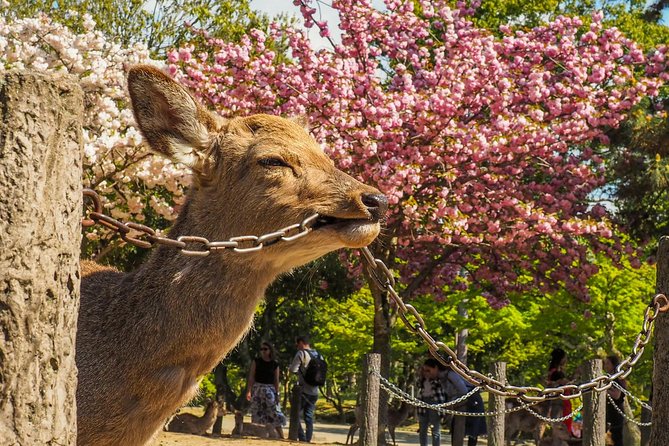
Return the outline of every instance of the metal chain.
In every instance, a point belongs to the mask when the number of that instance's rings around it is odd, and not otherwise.
[[[639,426],[645,427],[653,425],[652,424],[652,422],[641,422],[633,419],[626,415],[623,410],[620,409],[613,398],[610,394],[607,394],[607,397],[610,403],[615,409],[617,411],[627,420]]]
[[[647,403],[643,401],[639,398],[629,392],[628,390],[621,386],[616,382],[614,382],[613,385],[615,387],[627,396],[634,400],[635,401],[643,407],[652,412],[652,407]]]
[[[568,419],[573,418],[583,408],[583,404],[579,404],[577,408],[572,410],[569,414],[556,418],[547,417],[535,412],[532,408],[528,407],[527,410],[528,412],[537,418],[545,422],[552,423],[564,422]]]
[[[377,372],[375,373],[380,379],[380,387],[384,389],[389,395],[399,400],[407,403],[415,407],[420,407],[447,414],[473,417],[482,416],[491,417],[496,415],[512,413],[527,409],[539,403],[539,402],[524,403],[524,404],[500,411],[494,412],[489,411],[483,412],[466,412],[448,409],[446,407],[463,401],[463,397],[445,403],[435,404],[430,404],[411,396],[397,387],[386,379],[382,377]],[[481,390],[480,388],[474,388],[474,390],[468,393],[467,397]]]
[[[204,257],[209,255],[212,251],[218,251],[230,249],[237,253],[247,253],[256,252],[266,247],[279,242],[291,242],[303,237],[312,231],[312,227],[318,218],[320,214],[313,214],[300,222],[260,236],[251,235],[237,236],[224,241],[210,241],[203,237],[197,236],[178,236],[177,240],[157,235],[155,230],[144,225],[130,222],[124,223],[102,213],[102,207],[99,195],[91,189],[83,189],[84,197],[92,201],[93,209],[82,222],[83,227],[89,227],[98,223],[119,233],[122,239],[128,243],[141,248],[150,248],[157,244],[177,248],[183,255]],[[140,232],[142,239],[130,235],[131,231]]]
[[[582,404],[567,415],[559,418],[552,418],[546,417],[534,411],[532,407],[541,403],[539,402],[525,403],[502,411],[492,412],[464,412],[445,409],[448,407],[456,405],[464,401],[474,394],[482,390],[481,387],[474,387],[472,390],[458,398],[444,403],[436,404],[430,404],[413,397],[385,378],[375,369],[369,372],[373,374],[380,380],[380,386],[391,396],[416,407],[420,407],[454,415],[471,416],[492,416],[516,412],[524,409],[537,418],[549,423],[562,422],[572,417],[576,414],[583,408]]]
[[[416,399],[404,391],[384,377],[376,370],[372,370],[371,373],[378,377],[383,384],[392,390],[392,395],[398,397],[403,397],[402,400],[408,402],[407,399],[409,399],[417,402],[421,401]],[[480,391],[481,387],[474,387],[472,390],[458,398],[444,403],[430,405],[431,408],[443,408],[453,406],[463,402],[471,396]],[[428,404],[423,402],[421,403]]]
[[[388,294],[397,307],[398,315],[408,329],[423,339],[432,355],[440,362],[455,371],[466,380],[472,384],[496,395],[517,398],[527,402],[540,402],[545,400],[558,398],[567,400],[581,397],[585,393],[591,391],[601,392],[609,389],[617,378],[626,378],[643,353],[645,346],[649,342],[654,321],[659,314],[669,309],[669,299],[663,294],[657,294],[646,309],[641,330],[635,340],[630,355],[617,366],[615,373],[599,376],[583,384],[569,384],[557,387],[516,386],[505,384],[491,377],[470,369],[458,359],[456,353],[444,343],[436,340],[428,333],[423,318],[413,306],[404,302],[395,289],[395,278],[383,261],[374,257],[369,249],[364,247],[361,252],[371,278],[380,289]]]

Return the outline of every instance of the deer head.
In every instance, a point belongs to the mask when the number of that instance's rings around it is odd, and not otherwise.
[[[286,270],[310,261],[338,248],[367,246],[379,234],[379,222],[387,210],[387,199],[377,189],[365,185],[337,169],[299,120],[259,114],[247,117],[225,119],[206,110],[181,86],[159,70],[149,66],[137,66],[130,70],[128,79],[133,108],[138,125],[152,149],[190,168],[196,177],[190,199],[191,231],[210,240],[218,240],[240,235],[262,234],[299,222],[316,212],[321,216],[314,226],[314,231],[289,250],[274,250],[276,257],[268,259],[278,270]]]

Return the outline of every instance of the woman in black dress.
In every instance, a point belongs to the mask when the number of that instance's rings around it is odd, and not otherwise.
[[[246,399],[251,402],[251,410],[252,422],[264,425],[270,424],[275,427],[280,438],[284,438],[282,428],[286,421],[285,417],[281,410],[279,403],[279,378],[280,374],[278,362],[276,361],[273,347],[268,341],[262,341],[260,349],[260,355],[252,361],[249,373]]]

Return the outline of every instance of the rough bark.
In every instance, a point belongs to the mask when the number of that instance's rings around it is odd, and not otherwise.
[[[488,445],[495,446],[504,446],[505,417],[503,413],[505,409],[505,397],[490,393],[488,407],[488,411],[497,413],[497,415],[489,418],[490,423],[488,431]],[[491,373],[492,377],[500,382],[505,383],[507,382],[506,375],[506,362],[495,362],[491,368]]]
[[[583,399],[583,437],[582,446],[600,446],[605,444],[606,430],[606,425],[605,421],[606,415],[606,392],[598,392],[592,391],[584,394]],[[588,381],[594,378],[602,375],[602,360],[597,359],[588,361],[585,373],[585,377]]]
[[[298,441],[298,436],[300,420],[301,398],[302,392],[300,386],[293,386],[291,393],[290,405],[289,422],[289,428],[288,439],[294,441]]]
[[[655,337],[653,379],[652,411],[650,445],[669,445],[669,315],[663,312],[656,318],[654,331]],[[658,293],[669,294],[669,237],[662,237],[659,244],[657,262],[657,278],[656,289]]]
[[[67,445],[76,443],[76,415],[75,394],[77,379],[74,350],[79,300],[79,254],[81,235],[81,155],[82,151],[81,122],[83,102],[83,92],[71,78],[35,73],[9,72],[0,77],[0,255],[0,327],[2,331],[0,342],[0,442],[4,445]]]
[[[366,355],[363,370],[363,391],[361,395],[362,411],[362,418],[360,428],[360,437],[359,444],[363,446],[377,446],[379,437],[379,426],[378,422],[380,405],[379,400],[380,394],[385,393],[380,391],[379,377],[369,372],[373,370],[379,371],[381,364],[381,356],[376,353],[371,353]]]
[[[375,302],[374,329],[373,351],[380,355],[379,371],[383,377],[388,378],[390,374],[391,350],[390,342],[392,321],[391,320],[387,293],[382,291],[372,282],[370,285]],[[378,427],[376,432],[378,433],[378,444],[382,445],[386,444],[385,437],[385,427],[387,424],[387,417],[389,401],[389,395],[385,392],[381,392],[378,399],[379,405],[377,413]]]

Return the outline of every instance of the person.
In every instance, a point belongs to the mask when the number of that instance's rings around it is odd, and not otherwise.
[[[547,373],[546,384],[547,387],[558,387],[566,384],[570,382],[565,373],[565,368],[567,361],[567,353],[562,349],[557,347],[552,350]],[[553,399],[550,404],[548,416],[552,418],[559,418],[567,415],[572,412],[571,400]],[[564,422],[570,434],[573,435],[572,419],[568,418]]]
[[[251,363],[247,385],[246,399],[251,402],[251,414],[252,422],[263,425],[272,425],[276,430],[279,438],[283,438],[283,426],[286,422],[286,418],[280,408],[279,392],[280,372],[279,365],[275,358],[275,353],[272,345],[268,341],[263,341],[260,346],[260,354]]]
[[[433,358],[428,358],[424,362],[421,368],[417,385],[418,389],[418,399],[428,404],[441,404],[447,401],[446,389],[442,385],[442,381],[439,375],[440,370],[438,361]],[[417,414],[419,425],[419,441],[421,446],[427,446],[428,440],[428,428],[431,432],[432,446],[440,446],[440,441],[441,415],[438,411],[418,406],[417,409]]]
[[[448,402],[456,399],[470,392],[474,387],[467,382],[456,372],[439,364],[440,368],[440,379],[446,391]],[[464,416],[465,420],[465,429],[464,434],[468,439],[467,446],[476,446],[478,441],[478,436],[483,436],[487,434],[487,428],[485,416]],[[471,395],[462,403],[452,408],[470,413],[484,413],[484,404],[480,392],[476,392]],[[451,434],[453,438],[454,430],[454,426],[457,420],[463,417],[457,415],[452,418],[451,425]],[[455,443],[452,438],[452,443]]]
[[[304,420],[305,428],[302,427],[302,423],[298,421],[298,440],[304,442],[311,442],[313,434],[313,428],[315,408],[319,393],[319,387],[306,382],[304,377],[309,363],[313,358],[322,358],[321,354],[310,347],[310,338],[306,335],[296,337],[296,346],[298,351],[294,357],[289,369],[292,373],[297,374],[298,380],[298,386],[300,390],[300,407]]]
[[[607,392],[611,398],[607,397],[606,410],[606,422],[611,436],[612,446],[623,446],[624,408],[624,404],[625,394],[619,388],[614,385],[609,388]],[[606,357],[603,363],[603,368],[607,374],[611,374],[615,372],[620,361],[617,355],[611,355]],[[625,380],[621,378],[617,378],[614,382],[624,389],[627,388]]]

